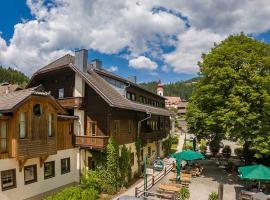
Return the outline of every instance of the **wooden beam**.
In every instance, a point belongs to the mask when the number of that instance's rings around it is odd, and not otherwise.
[[[27,159],[21,159],[23,160],[18,160],[19,166],[19,172],[21,172],[23,167],[24,167],[25,163],[26,163]]]
[[[40,159],[40,167],[42,167],[44,163],[47,159],[49,156],[47,155],[43,156],[41,156]]]

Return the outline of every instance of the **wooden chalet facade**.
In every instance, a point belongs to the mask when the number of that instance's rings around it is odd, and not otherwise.
[[[103,151],[107,144],[109,137],[113,137],[116,142],[120,145],[124,144],[134,151],[136,138],[140,138],[144,146],[142,155],[148,155],[154,157],[163,155],[161,144],[162,139],[166,138],[169,133],[170,127],[169,112],[165,108],[165,98],[142,88],[134,82],[130,81],[101,68],[101,61],[95,60],[90,64],[87,63],[87,50],[82,50],[75,53],[75,57],[70,55],[65,56],[42,68],[33,75],[28,87],[34,87],[41,84],[45,89],[51,93],[70,115],[76,116],[80,119],[75,123],[74,128],[75,137],[74,142],[75,146],[85,150],[89,149],[92,150]],[[91,157],[91,152],[89,155],[86,150],[84,153]],[[134,166],[133,172],[138,168]],[[84,160],[86,155],[82,155]]]
[[[79,181],[79,171],[73,167],[68,179],[61,178],[60,168],[65,167],[61,165],[62,159],[76,159],[76,153],[78,150],[72,144],[73,131],[72,127],[76,118],[68,116],[60,104],[48,93],[43,91],[42,87],[37,87],[11,92],[0,96],[0,166],[1,186],[0,199],[25,199],[56,188],[68,184]],[[70,169],[70,166],[65,166]]]

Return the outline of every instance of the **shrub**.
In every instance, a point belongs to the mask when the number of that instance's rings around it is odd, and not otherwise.
[[[203,144],[200,144],[199,149],[201,153],[205,154],[207,150],[207,146]]]
[[[243,148],[239,147],[240,148],[236,148],[234,149],[234,153],[240,160],[243,156]]]
[[[188,188],[182,187],[179,192],[179,194],[180,200],[188,200],[190,197],[190,193]]]
[[[172,139],[171,138],[173,137],[169,136],[169,138],[164,141],[163,140],[162,146],[163,144],[164,152],[165,156],[169,156],[169,155],[171,152],[172,143]]]
[[[210,145],[209,143],[211,153],[215,156],[217,156],[215,155],[219,152],[220,146],[220,141],[221,140],[217,139],[214,138],[210,143]]]
[[[99,179],[97,171],[88,171],[87,173],[82,176],[81,184],[81,188],[86,189],[91,188],[99,192],[100,192],[101,188],[100,185],[100,179]]]
[[[177,135],[173,135],[171,138],[171,140],[172,144],[176,144],[177,145],[179,140],[179,136]]]
[[[85,189],[85,190],[79,187],[68,187],[57,193],[53,195],[47,197],[42,200],[46,200],[83,200],[97,200],[99,195],[97,191],[95,189],[91,188]]]
[[[211,192],[209,195],[209,196],[208,200],[218,200],[218,194],[215,192]]]
[[[186,142],[183,147],[184,150],[193,150],[193,142],[189,141],[186,141]]]
[[[231,147],[228,145],[227,145],[222,149],[222,153],[224,157],[229,158],[231,155],[231,151],[232,153]]]

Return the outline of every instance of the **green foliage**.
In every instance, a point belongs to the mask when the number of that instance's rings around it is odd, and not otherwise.
[[[109,186],[107,189],[108,189],[107,193],[112,194],[116,193],[121,185],[121,176],[119,166],[119,146],[114,142],[112,138],[109,138],[108,144],[106,148],[107,155],[106,172],[107,177]]]
[[[229,37],[213,48],[210,53],[202,56],[202,62],[199,62],[201,79],[197,83],[188,107],[187,119],[189,132],[196,134],[200,138],[204,138],[210,135],[217,136],[220,138],[229,137],[227,138],[238,139],[246,142],[253,141],[250,147],[256,149],[258,157],[266,154],[270,155],[270,137],[269,133],[270,127],[270,119],[269,121],[270,110],[270,45],[240,34]]]
[[[208,200],[218,200],[218,194],[215,192],[211,192],[209,195],[209,196]]]
[[[224,145],[226,146],[222,149],[222,153],[224,157],[229,158],[231,155],[232,151],[230,146],[228,145]]]
[[[7,82],[13,84],[18,84],[22,86],[26,86],[27,82],[28,84],[29,79],[26,75],[21,72],[11,68],[4,68],[0,66],[0,83],[5,82]]]
[[[83,189],[79,187],[68,187],[57,193],[53,195],[47,197],[42,200],[97,200],[98,198],[98,192],[92,188]]]
[[[179,192],[179,194],[180,200],[188,200],[190,197],[190,193],[188,188],[184,187],[182,187]]]
[[[235,148],[234,151],[234,153],[237,157],[241,159],[243,156],[243,148],[241,147],[237,148]]]
[[[176,144],[177,146],[179,139],[179,135],[173,135],[172,134],[171,139],[172,144]]]
[[[189,99],[196,84],[192,84],[192,82],[196,82],[199,78],[196,78],[185,81],[180,81],[173,83],[165,84],[164,87],[164,96],[177,96],[181,97],[181,99],[189,100]],[[150,82],[148,83],[141,83],[140,86],[152,92],[156,93],[156,90],[157,82]]]
[[[89,150],[89,152],[90,152],[92,156],[92,160],[95,161],[96,168],[98,168],[106,166],[106,160],[107,162],[106,158],[107,160],[106,152],[103,152],[95,150]]]
[[[98,172],[96,171],[87,171],[87,173],[82,176],[81,184],[81,188],[85,189],[90,188],[91,188],[95,190],[98,192],[102,191],[101,190],[100,183],[99,175],[98,177]]]
[[[201,139],[199,143],[199,148],[200,152],[205,154],[207,150],[207,141],[203,139]]]
[[[164,150],[164,154],[165,156],[169,156],[171,154],[172,142],[173,138],[172,140],[172,136],[168,136],[170,137],[168,138],[162,142],[162,143]]]
[[[193,150],[193,142],[189,141],[186,141],[184,145],[183,144],[183,149],[186,150]]]
[[[121,175],[121,179],[125,186],[129,185],[128,184],[131,180],[131,163],[130,150],[129,152],[125,145],[124,144],[121,150],[120,165],[121,172],[120,170]]]
[[[211,153],[215,156],[219,151],[220,147],[220,140],[221,142],[220,138],[216,137],[211,140],[209,145]]]

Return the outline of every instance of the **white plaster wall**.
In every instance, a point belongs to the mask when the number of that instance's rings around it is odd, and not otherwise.
[[[74,109],[74,115],[79,117],[79,118],[76,122],[75,120],[74,127],[74,133],[77,135],[84,135],[84,110]]]
[[[85,84],[82,78],[76,73],[75,76],[75,84],[74,93],[74,97],[84,97],[85,87],[84,89],[85,85]]]
[[[24,183],[24,168],[20,173],[18,163],[15,159],[6,159],[0,160],[0,171],[12,169],[16,168],[16,175],[17,187],[6,191],[0,191],[0,195],[1,199],[3,198],[7,200],[22,200],[54,189],[67,184],[75,182],[79,182],[79,170],[77,167],[77,155],[78,149],[74,148],[72,149],[64,150],[60,151],[55,155],[49,156],[46,162],[51,161],[55,161],[55,177],[47,179],[44,179],[44,167],[40,167],[39,158],[29,159],[25,164],[25,166],[36,164],[37,166],[37,182],[26,185]],[[61,175],[61,159],[70,157],[70,172],[65,174]]]

